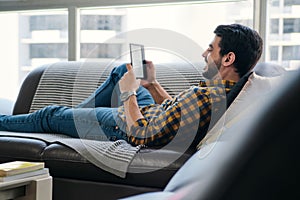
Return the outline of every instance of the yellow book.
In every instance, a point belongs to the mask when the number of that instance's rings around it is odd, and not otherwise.
[[[42,175],[47,175],[45,174],[49,175],[49,170],[48,168],[45,168],[37,170],[24,173],[13,175],[12,176],[0,177],[0,184],[1,182],[5,182],[12,181],[22,179],[30,177],[34,177]]]
[[[45,167],[44,163],[42,162],[34,162],[18,161],[14,161],[12,162],[11,162],[0,164],[0,177],[12,176],[13,175],[24,173],[41,169]]]

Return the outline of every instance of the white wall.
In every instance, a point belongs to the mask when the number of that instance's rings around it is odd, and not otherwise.
[[[18,92],[19,85],[18,80],[18,68],[19,66],[18,61],[18,57],[15,56],[18,55],[18,32],[19,34],[18,27],[18,18],[17,14],[0,14],[0,24],[6,24],[6,27],[1,28],[0,46],[1,44],[0,53],[0,98],[4,98],[9,99],[14,101]],[[9,23],[7,20],[9,16]]]

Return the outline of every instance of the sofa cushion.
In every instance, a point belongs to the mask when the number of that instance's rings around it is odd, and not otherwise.
[[[102,182],[120,184],[133,185],[139,187],[146,187],[163,188],[169,180],[190,156],[190,154],[182,154],[171,150],[147,149],[141,149],[139,153],[134,158],[132,162],[129,166],[128,172],[125,178],[121,178],[100,168],[97,167],[74,150],[60,143],[49,143],[33,138],[25,138],[14,136],[0,136],[0,163],[17,160],[44,161],[50,172],[53,177],[66,178],[80,180]],[[160,181],[156,182],[159,176]]]
[[[269,62],[261,62],[263,63],[258,63],[253,70],[257,75],[265,77],[273,77],[280,76],[285,73],[288,72],[282,66],[275,63]]]
[[[21,160],[41,160],[44,152],[44,150],[47,146],[47,143],[43,141],[37,140],[33,140],[30,138],[24,138],[8,137],[4,136],[6,137],[0,137],[0,162],[6,162],[20,159]]]
[[[44,152],[43,159],[49,167],[52,176],[56,177],[90,181],[121,184],[143,187],[164,188],[170,179],[190,156],[187,154],[182,155],[180,159],[170,164],[166,165],[169,156],[175,153],[174,152],[164,151],[157,152],[150,149],[146,149],[141,151],[132,162],[132,163],[129,167],[126,178],[121,178],[99,168],[93,165],[71,149],[62,145],[52,144],[47,147]],[[152,160],[143,158],[143,155],[151,152],[153,156]]]

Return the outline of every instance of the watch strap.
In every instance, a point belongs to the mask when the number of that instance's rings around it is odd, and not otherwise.
[[[120,98],[122,102],[124,102],[128,100],[130,96],[135,95],[136,97],[137,93],[134,91],[129,91],[121,93]]]

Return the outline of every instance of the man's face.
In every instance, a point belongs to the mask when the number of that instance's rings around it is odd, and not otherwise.
[[[216,78],[218,74],[219,70],[221,66],[221,60],[219,42],[221,41],[221,37],[215,36],[213,40],[209,45],[209,46],[205,52],[201,55],[205,58],[206,65],[203,70],[203,76],[208,79]]]

